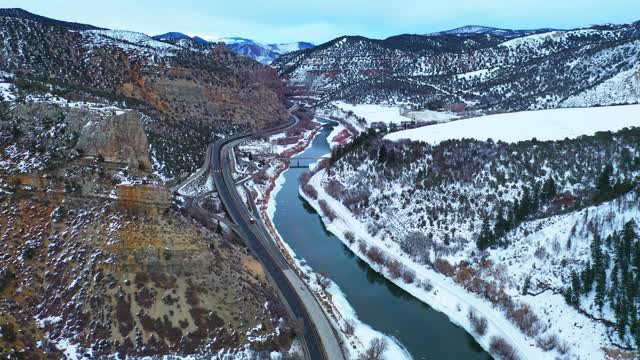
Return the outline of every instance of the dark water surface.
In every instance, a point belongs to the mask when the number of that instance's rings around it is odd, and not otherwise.
[[[377,273],[355,255],[337,238],[326,230],[319,216],[298,194],[298,178],[305,169],[290,169],[283,174],[285,181],[282,188],[276,196],[276,210],[273,221],[276,227],[286,243],[292,248],[300,259],[304,259],[315,271],[327,274],[340,288],[355,311],[360,320],[377,330],[394,337],[406,348],[415,359],[459,359],[492,359],[465,330],[450,322],[445,315],[434,310]],[[333,126],[328,123],[318,134],[309,148],[299,157],[320,157],[330,152],[326,139]]]

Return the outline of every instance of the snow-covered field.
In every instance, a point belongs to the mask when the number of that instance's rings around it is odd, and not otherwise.
[[[346,112],[352,111],[356,116],[361,117],[366,119],[369,125],[374,122],[381,122],[387,124],[395,123],[399,124],[403,121],[409,121],[413,120],[420,121],[426,121],[445,122],[456,118],[455,114],[447,112],[441,112],[425,110],[419,111],[413,111],[403,114],[401,108],[380,105],[364,104],[358,104],[354,105],[339,101],[331,103]]]
[[[451,139],[471,138],[484,141],[490,138],[496,141],[515,142],[534,139],[543,140],[561,140],[565,138],[574,138],[584,135],[592,135],[599,131],[615,131],[627,127],[640,126],[640,105],[619,106],[584,108],[570,108],[520,112],[490,115],[401,131],[389,134],[385,138],[393,141],[407,139],[435,144]]]

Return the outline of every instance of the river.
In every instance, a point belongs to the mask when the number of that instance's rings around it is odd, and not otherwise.
[[[324,273],[336,283],[356,312],[359,319],[376,330],[396,338],[415,359],[453,359],[458,360],[492,359],[464,329],[450,322],[448,318],[412,296],[373,270],[348,249],[337,237],[327,231],[320,217],[298,194],[298,178],[305,169],[293,168],[284,172],[284,183],[275,198],[276,209],[273,221],[283,239],[293,250],[299,259],[304,259],[307,264],[317,272]],[[320,157],[330,152],[327,138],[334,125],[326,123],[310,145],[299,157]]]

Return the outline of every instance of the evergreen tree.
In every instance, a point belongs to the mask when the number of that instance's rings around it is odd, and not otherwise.
[[[632,263],[632,265],[636,268],[636,272],[640,270],[640,242],[636,241],[633,246]]]
[[[548,201],[552,199],[557,193],[557,189],[556,186],[555,181],[552,177],[548,177],[545,181],[542,188],[541,197],[543,201]]]
[[[581,293],[580,280],[577,273],[573,270],[571,274],[572,292],[572,304],[578,306]]]
[[[1,94],[0,96],[0,122],[4,122],[10,120],[11,115],[10,114],[9,106],[8,104],[2,96]]]
[[[594,197],[594,201],[605,201],[610,194],[612,189],[611,184],[611,177],[613,173],[613,168],[611,164],[607,164],[601,173],[598,177],[596,181],[596,193]]]
[[[483,251],[491,246],[495,245],[495,236],[493,232],[490,227],[489,222],[487,218],[483,219],[483,224],[476,243],[479,250]]]
[[[586,294],[590,293],[593,288],[594,274],[594,272],[590,262],[588,262],[586,266],[581,273],[582,287],[584,289],[584,293]]]
[[[624,261],[631,262],[632,251],[633,243],[637,236],[635,231],[636,223],[632,220],[625,224],[622,235],[623,250]]]
[[[604,268],[600,268],[598,272],[595,274],[596,286],[596,292],[594,302],[598,307],[601,312],[604,305],[606,290],[606,272]]]
[[[616,327],[620,340],[624,340],[626,334],[627,320],[627,310],[624,304],[624,302],[619,299],[617,302],[616,320],[617,318]]]
[[[529,187],[525,186],[523,188],[523,194],[519,202],[516,201],[514,207],[515,219],[516,223],[522,222],[528,215],[534,211],[533,206],[533,201]]]
[[[387,160],[387,151],[385,147],[386,146],[382,146],[379,151],[378,160],[379,163],[385,163]]]
[[[507,233],[510,229],[509,221],[504,217],[504,212],[502,208],[498,209],[498,214],[496,222],[494,226],[494,232],[496,239],[499,239]]]

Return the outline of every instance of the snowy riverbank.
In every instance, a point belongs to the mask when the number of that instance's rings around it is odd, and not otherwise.
[[[318,200],[310,199],[303,191],[299,192],[318,213],[323,214],[318,201],[325,200],[336,214],[336,218],[331,222],[326,216],[322,217],[327,229],[339,238],[360,258],[377,271],[406,291],[435,309],[447,315],[451,321],[457,324],[473,335],[481,346],[488,351],[490,347],[490,339],[494,336],[500,337],[506,340],[516,349],[521,359],[551,359],[557,357],[556,353],[547,353],[535,346],[535,340],[525,335],[488,301],[479,298],[468,292],[449,278],[410,260],[408,256],[403,255],[397,244],[390,242],[385,242],[371,236],[364,225],[357,220],[346,207],[325,192],[321,184],[326,172],[322,170],[312,177],[309,183],[318,191]],[[399,278],[394,279],[386,268],[381,267],[372,261],[364,254],[357,241],[350,243],[345,235],[348,231],[353,233],[357,239],[368,247],[375,246],[384,252],[385,256],[389,259],[394,259],[415,272],[416,278],[411,285]],[[487,319],[488,325],[486,333],[483,337],[473,333],[472,326],[468,318],[469,310]],[[433,288],[428,291],[418,284],[430,283]]]
[[[358,319],[357,314],[340,289],[333,281],[324,290],[318,283],[316,274],[313,269],[304,263],[304,259],[300,258],[295,252],[284,240],[273,224],[273,219],[277,209],[275,200],[279,191],[281,191],[285,181],[297,181],[297,179],[285,179],[284,175],[288,169],[289,165],[285,163],[285,167],[269,172],[275,175],[270,179],[273,183],[263,191],[260,198],[264,202],[261,208],[261,215],[267,227],[288,259],[295,265],[297,271],[313,292],[328,317],[341,336],[348,347],[350,357],[355,359],[360,353],[366,349],[372,339],[379,338],[385,339],[388,345],[385,355],[387,359],[411,359],[409,353],[393,338],[375,330]],[[303,136],[308,141],[304,146],[299,148],[301,153],[313,143],[313,136]],[[348,324],[353,327],[353,332],[345,330]],[[329,140],[336,134],[335,130],[329,136]]]

